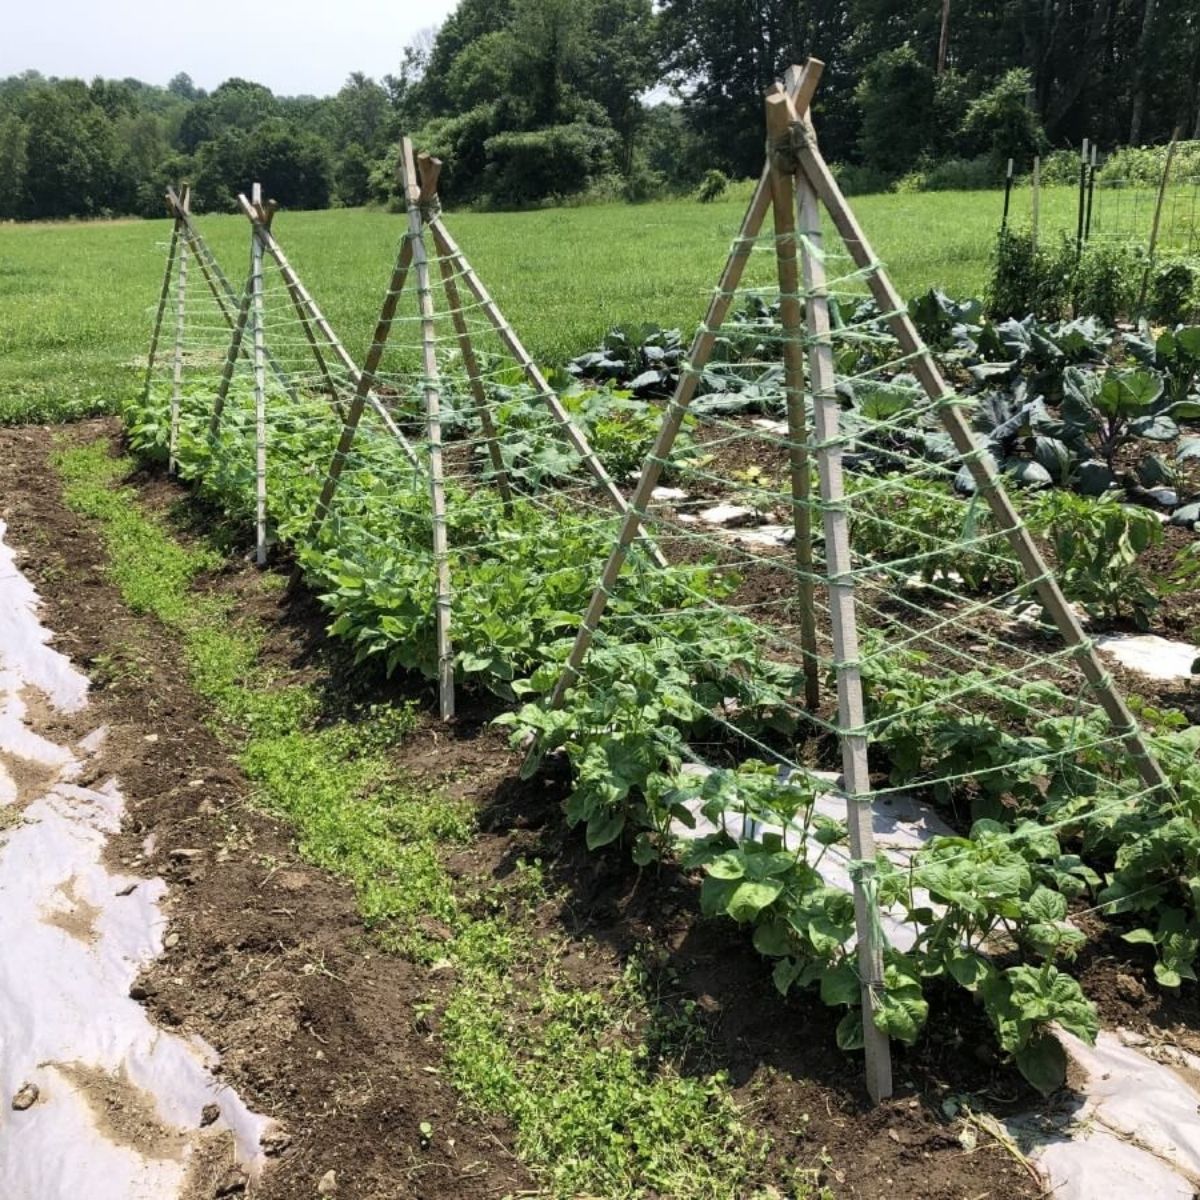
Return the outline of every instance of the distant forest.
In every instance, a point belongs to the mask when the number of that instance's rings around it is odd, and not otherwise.
[[[857,189],[884,188],[914,172],[935,185],[978,186],[994,181],[1004,159],[1077,144],[1085,135],[1104,146],[1161,142],[1175,129],[1200,138],[1200,3],[1180,0],[659,0],[463,0],[441,27],[397,51],[397,71],[377,81],[355,72],[335,97],[277,96],[260,84],[235,77],[207,94],[180,73],[164,88],[134,80],[47,79],[32,71],[0,81],[0,219],[36,219],[115,214],[160,215],[165,183],[190,179],[197,210],[226,210],[254,178],[284,205],[303,209],[388,201],[394,189],[395,143],[401,131],[447,161],[442,193],[451,203],[513,208],[573,197],[638,200],[689,192],[710,169],[736,177],[757,173],[762,154],[762,91],[786,65],[813,53],[828,64],[816,111],[824,150]]]

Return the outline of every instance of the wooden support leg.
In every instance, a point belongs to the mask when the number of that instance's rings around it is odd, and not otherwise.
[[[790,160],[791,102],[782,88],[767,98],[768,159],[776,240],[777,272],[780,290],[780,317],[783,334],[784,381],[787,411],[795,560],[797,565],[800,633],[805,682],[805,702],[810,711],[816,711],[820,700],[820,672],[817,649],[810,496],[810,472],[806,445],[807,435],[804,402],[804,333],[799,291],[795,228],[795,183],[792,169],[782,162],[777,149],[779,142]]]
[[[182,391],[188,257],[188,244],[184,240],[179,247],[179,261],[176,304],[176,315],[172,393],[170,411],[168,474],[174,474],[178,468],[177,457],[182,400]],[[183,204],[187,204],[187,193],[185,189]]]
[[[238,358],[242,351],[253,295],[253,265],[252,267],[240,303],[223,367],[222,374],[210,419],[208,434],[210,444],[215,442]]]
[[[252,258],[251,277],[253,304],[253,342],[256,448],[255,462],[256,500],[256,561],[259,566],[265,565],[267,555],[266,538],[267,498],[266,488],[267,480],[265,364],[263,273],[263,251],[261,241],[256,231],[252,233]],[[257,183],[255,189],[255,201],[259,200]]]
[[[493,475],[507,513],[511,508],[512,494],[504,467],[494,422],[465,319],[448,249],[440,238],[435,226],[433,233],[445,292],[470,388],[487,444]]]
[[[771,201],[770,167],[764,169],[747,209],[703,321],[695,335],[686,360],[689,368],[682,371],[652,450],[646,460],[619,533],[579,629],[567,662],[549,701],[552,707],[558,707],[580,672],[611,593],[639,530],[638,513],[646,510],[695,393],[701,371],[710,358],[718,331],[726,316]],[[809,59],[800,75],[787,85],[799,112],[806,112],[823,68],[819,60]]]
[[[143,407],[148,404],[163,321],[170,292],[170,286],[173,275],[180,234],[178,220],[173,227],[162,285],[156,311],[149,351],[143,395]]]
[[[435,316],[430,285],[429,267],[423,238],[424,220],[421,209],[419,185],[411,141],[404,137],[401,149],[402,181],[406,194],[413,267],[416,275],[422,334],[423,387],[429,460],[432,515],[432,538],[436,577],[436,625],[440,710],[442,719],[447,720],[454,716],[454,658],[450,631],[452,603],[442,449]]]
[[[811,127],[801,119],[793,128],[797,157],[805,175],[831,217],[855,264],[866,273],[867,283],[881,312],[885,313],[891,329],[928,398],[938,405],[941,419],[999,527],[1004,530],[1026,576],[1069,647],[1098,700],[1123,740],[1146,787],[1169,793],[1170,785],[1111,679],[1001,483],[997,470],[960,410],[955,396],[919,335],[819,151]]]
[[[873,1017],[884,982],[877,906],[871,884],[875,854],[864,708],[857,635],[848,516],[845,511],[841,445],[839,441],[839,405],[836,392],[826,275],[820,248],[820,216],[816,195],[804,179],[798,190],[801,229],[807,239],[802,253],[810,350],[809,365],[814,401],[814,425],[818,451],[831,626],[838,697],[838,719],[851,858],[863,866],[854,881],[854,903],[868,1093],[876,1103],[892,1094],[892,1071],[888,1037],[874,1025]]]

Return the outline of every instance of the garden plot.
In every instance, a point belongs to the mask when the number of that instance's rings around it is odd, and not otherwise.
[[[262,1167],[261,1139],[271,1123],[253,1113],[216,1077],[217,1054],[200,1039],[174,1036],[156,1027],[129,992],[141,969],[163,951],[162,881],[114,873],[105,865],[105,846],[121,825],[124,803],[117,780],[102,778],[103,727],[77,739],[56,732],[87,706],[87,680],[54,648],[36,615],[38,599],[3,540],[5,525],[0,521],[0,811],[8,830],[0,844],[0,1097],[11,1110],[0,1124],[0,1173],[8,1200],[85,1195],[91,1200],[156,1200],[190,1196],[202,1177],[240,1187]]]

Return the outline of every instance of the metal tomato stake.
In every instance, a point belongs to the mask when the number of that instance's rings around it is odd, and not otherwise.
[[[1005,232],[1007,228],[1013,177],[1014,160],[1010,156],[1007,160],[1001,228],[1001,233]]]

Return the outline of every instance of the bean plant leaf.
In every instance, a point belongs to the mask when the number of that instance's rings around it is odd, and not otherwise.
[[[588,821],[586,832],[586,842],[588,850],[594,850],[615,841],[622,834],[626,821],[626,814],[622,809],[618,811],[598,814]]]
[[[839,1022],[836,1029],[836,1039],[838,1047],[844,1051],[850,1051],[862,1049],[865,1044],[865,1038],[861,1008],[852,1008]]]
[[[1014,1053],[1014,1060],[1025,1079],[1044,1096],[1048,1096],[1065,1083],[1067,1062],[1065,1051],[1057,1039],[1047,1031],[1035,1036],[1028,1044]]]

